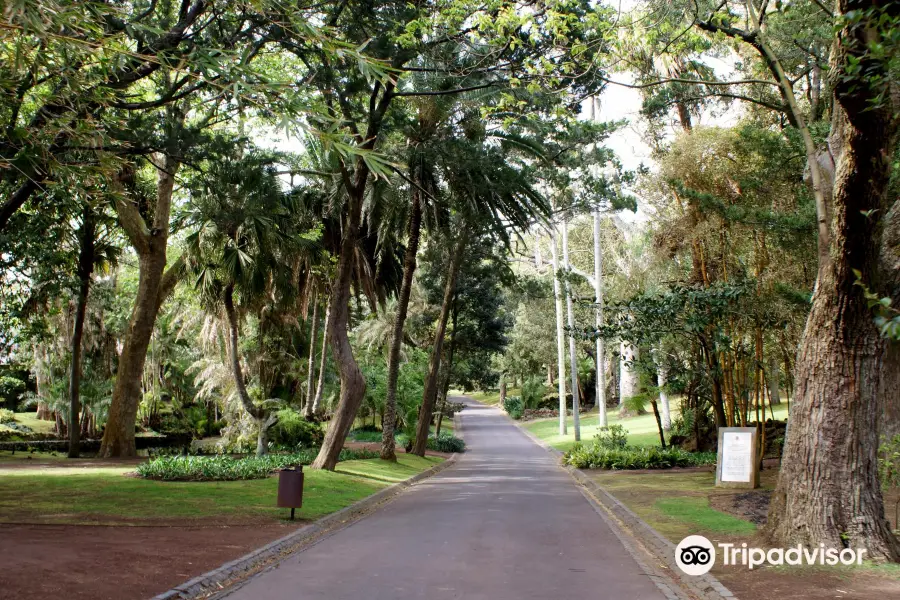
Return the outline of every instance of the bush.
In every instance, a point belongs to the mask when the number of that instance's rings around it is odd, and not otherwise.
[[[249,457],[237,458],[225,455],[213,456],[171,456],[159,457],[137,466],[136,473],[141,478],[169,481],[220,481],[245,480],[266,478],[277,469],[311,464],[318,452],[318,448],[311,448],[303,451],[289,454],[275,454],[258,457]],[[345,449],[340,452],[339,461],[374,458],[379,454],[365,450],[353,450]]]
[[[447,432],[442,432],[439,437],[430,436],[427,442],[427,448],[435,451],[448,453],[463,452],[465,449],[465,444],[463,440]]]
[[[578,445],[565,454],[564,460],[566,464],[579,468],[623,470],[628,469],[666,469],[676,467],[687,467],[711,465],[716,464],[716,453],[708,452],[691,453],[677,448],[662,449],[657,447],[625,448],[610,449],[602,447],[595,443],[588,445]]]
[[[7,423],[15,423],[15,414],[12,410],[6,409],[0,409],[0,423],[6,424]]]
[[[512,419],[518,420],[523,416],[525,407],[522,399],[518,396],[508,396],[504,401],[503,407],[504,409]]]
[[[521,395],[525,408],[530,409],[538,409],[542,399],[546,391],[546,387],[543,381],[540,377],[530,377],[523,382],[521,391]]]
[[[348,435],[348,439],[358,442],[366,442],[370,443],[382,441],[382,434],[381,430],[373,430],[369,427],[361,427],[350,431]],[[395,434],[395,439],[397,438],[397,434]]]
[[[628,443],[627,437],[628,433],[624,426],[619,424],[615,424],[601,429],[594,438],[594,443],[605,449],[621,449],[627,447]]]
[[[306,421],[298,411],[287,408],[277,412],[278,422],[269,429],[269,439],[275,448],[295,449],[308,448],[320,446],[324,439],[324,432],[319,424]]]

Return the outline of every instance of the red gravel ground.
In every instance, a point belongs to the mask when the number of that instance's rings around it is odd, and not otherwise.
[[[33,600],[55,598],[70,600],[133,600],[149,598],[285,535],[303,524],[299,523],[212,527],[33,525],[0,525],[0,600]]]

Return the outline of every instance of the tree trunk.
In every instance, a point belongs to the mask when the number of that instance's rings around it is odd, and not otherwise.
[[[889,529],[877,473],[878,424],[883,408],[880,394],[885,343],[875,325],[862,289],[856,285],[858,271],[865,285],[879,283],[878,256],[881,241],[879,217],[887,208],[885,200],[897,131],[895,96],[890,89],[876,101],[872,87],[891,79],[887,66],[867,50],[879,34],[870,14],[879,3],[838,1],[837,7],[842,16],[852,9],[862,20],[845,20],[832,49],[831,70],[836,79],[830,144],[836,165],[827,260],[820,260],[817,283],[796,364],[796,389],[777,487],[772,496],[766,532],[780,546],[800,543],[809,546],[866,548],[868,558],[897,561],[900,557],[900,544]],[[845,74],[849,72],[865,73],[866,81]],[[860,61],[852,72],[846,66],[853,60]]]
[[[395,443],[396,405],[397,384],[399,372],[400,352],[402,347],[404,326],[407,315],[414,273],[416,268],[422,213],[419,190],[414,188],[408,226],[408,237],[404,260],[404,274],[397,303],[397,307],[388,359],[388,367],[386,387],[385,414],[382,436],[381,459],[396,461]]]
[[[79,235],[80,245],[78,264],[79,291],[77,300],[71,346],[71,359],[69,383],[69,439],[68,458],[77,458],[80,454],[80,444],[81,424],[79,419],[81,411],[80,390],[82,371],[82,342],[87,304],[95,258],[95,248],[96,226],[92,210],[87,204],[84,209]]]
[[[313,292],[312,301],[313,305],[312,322],[309,341],[308,373],[306,385],[306,400],[304,413],[311,411],[314,398],[315,363],[318,327],[318,299],[317,288]]]
[[[334,470],[341,450],[364,397],[366,385],[364,378],[354,357],[348,334],[350,311],[350,284],[355,262],[356,243],[361,220],[363,189],[352,195],[345,225],[336,277],[333,283],[330,304],[329,318],[327,323],[333,355],[338,368],[341,382],[340,400],[328,428],[322,447],[310,468]]]
[[[247,390],[241,367],[238,341],[239,329],[238,319],[233,299],[234,287],[230,284],[224,290],[223,297],[228,327],[228,353],[232,372],[238,397],[247,413],[256,420],[259,426],[257,448],[256,453],[258,457],[267,454],[267,431],[271,424],[266,410],[254,404]]]
[[[158,169],[157,198],[152,224],[149,228],[135,205],[125,198],[117,198],[116,205],[119,220],[138,256],[139,282],[134,305],[119,358],[117,374],[106,426],[99,454],[100,457],[131,457],[136,455],[135,440],[135,421],[141,397],[141,382],[146,355],[158,312],[163,302],[178,281],[184,263],[180,259],[164,274],[172,195],[179,163],[172,157],[160,157],[161,168]]]
[[[324,380],[327,363],[327,351],[329,334],[329,330],[328,326],[330,314],[330,305],[326,307],[326,312],[324,321],[325,325],[323,335],[318,377],[314,399],[311,406],[307,405],[307,410],[305,417],[308,419],[314,415],[319,416],[322,412],[322,401],[324,389]]]
[[[634,363],[638,358],[638,349],[624,340],[620,341],[620,359],[619,404],[621,408],[626,400],[639,393],[637,372],[634,368]]]
[[[438,414],[438,419],[435,431],[435,439],[440,435],[442,422],[446,405],[446,401],[452,374],[456,344],[457,322],[458,312],[456,299],[454,296],[451,339],[448,359],[442,371],[443,371],[439,393],[440,399]],[[501,408],[503,404],[501,400]]]
[[[663,449],[666,449],[666,445],[665,438],[663,422],[662,422],[659,408],[656,400],[650,400],[654,416],[656,422],[662,450]]]
[[[603,302],[603,277],[601,243],[601,219],[599,209],[595,208],[593,212],[594,273],[595,303],[595,324],[598,330],[604,325]],[[606,404],[605,341],[598,334],[595,344],[596,402],[598,411],[599,427],[608,427],[608,420]]]
[[[770,355],[768,362],[767,376],[767,383],[770,401],[770,405],[778,405],[781,403],[780,394],[780,374],[779,363],[776,355],[774,353]]]
[[[423,401],[417,424],[416,435],[412,453],[424,457],[436,398],[438,383],[438,372],[446,328],[450,313],[453,298],[455,293],[456,281],[461,263],[464,257],[468,234],[465,225],[462,231],[450,257],[450,264],[441,311],[435,334],[434,344],[429,364],[429,370],[424,383]]]
[[[550,228],[552,267],[553,265],[554,296],[556,323],[557,353],[557,366],[558,372],[557,379],[559,403],[559,435],[567,435],[567,417],[566,412],[567,408],[565,378],[565,351],[562,298],[562,293],[559,278],[560,269],[556,237],[557,233],[555,224],[551,224]]]
[[[668,370],[663,360],[660,359],[658,353],[656,353],[657,379],[657,385],[659,389],[659,405],[661,410],[662,422],[662,428],[666,431],[671,430],[671,415],[669,401],[665,387],[667,383],[668,375]]]
[[[571,286],[567,278],[565,285],[566,305],[569,333],[569,354],[571,385],[573,400],[573,424],[575,441],[580,441],[579,388],[578,383],[578,369],[576,349],[574,312]],[[564,218],[562,239],[564,269],[567,277],[570,273],[570,265],[568,245],[568,223]]]

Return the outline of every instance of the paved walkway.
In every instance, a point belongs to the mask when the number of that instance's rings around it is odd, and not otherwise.
[[[415,486],[375,513],[283,561],[277,568],[260,574],[226,597],[230,600],[331,600],[446,599],[487,600],[558,599],[661,600],[665,597],[642,570],[565,472],[556,466],[553,457],[529,439],[498,410],[466,400],[467,408],[460,414],[468,450],[454,466]]]

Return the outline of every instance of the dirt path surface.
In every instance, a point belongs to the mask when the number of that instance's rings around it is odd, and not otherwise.
[[[216,527],[165,527],[21,525],[0,525],[0,554],[3,565],[0,571],[0,599],[31,600],[58,598],[69,600],[134,600],[151,597],[202,573],[215,568],[277,538],[282,537],[302,524],[280,524]]]
[[[333,600],[443,599],[492,600],[604,598],[627,600],[662,600],[664,596],[627,551],[551,455],[532,442],[498,410],[467,401],[461,417],[468,450],[454,466],[413,487],[379,511],[283,561],[278,567],[254,577],[226,597],[230,600],[267,600],[324,599]]]

